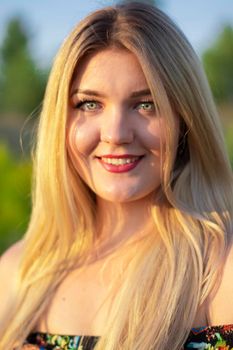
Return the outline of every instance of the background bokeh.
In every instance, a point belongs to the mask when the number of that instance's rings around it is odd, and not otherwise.
[[[88,1],[74,0],[49,0],[37,2],[26,0],[0,0],[0,252],[4,251],[8,246],[20,238],[26,230],[31,210],[31,193],[30,195],[32,167],[30,151],[35,138],[34,133],[37,123],[47,79],[54,55],[67,34],[78,21],[90,12],[98,8],[115,3],[115,1],[93,0]],[[225,135],[228,152],[233,166],[233,0],[198,0],[191,2],[184,0],[144,0],[144,2],[154,2],[167,13],[171,16],[184,32],[197,52],[204,65],[219,112]]]

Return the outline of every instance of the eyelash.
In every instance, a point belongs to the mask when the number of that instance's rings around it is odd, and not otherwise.
[[[76,109],[82,109],[83,106],[88,103],[92,103],[99,104],[99,102],[94,100],[84,99],[82,100],[80,100],[75,106]]]
[[[155,112],[155,106],[153,101],[151,100],[144,100],[140,102],[136,105],[151,104],[152,108],[153,106],[152,110],[144,110],[147,112]]]
[[[95,100],[86,99],[82,99],[84,100],[80,100],[76,105],[75,103],[75,109],[80,109],[84,111],[85,111],[84,106],[84,105],[89,103],[89,104],[93,103],[97,105],[98,105],[101,103]],[[137,103],[136,104],[134,108],[138,110],[139,109],[138,106],[140,105],[147,104],[151,104],[153,108],[151,109],[153,110],[145,110],[143,111],[150,112],[155,112],[155,106],[153,101],[149,99],[145,99]],[[87,111],[92,112],[90,111],[94,111],[97,109],[90,110],[92,109],[86,110]]]

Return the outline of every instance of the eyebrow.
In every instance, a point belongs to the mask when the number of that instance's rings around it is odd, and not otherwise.
[[[82,90],[84,89],[76,89],[71,93],[71,97],[72,96],[76,94],[82,94],[95,97],[101,97],[103,98],[107,96],[97,91],[88,89]],[[131,93],[129,97],[131,98],[135,98],[143,96],[147,96],[150,95],[151,97],[151,91],[148,89],[141,89],[143,90],[138,90]]]

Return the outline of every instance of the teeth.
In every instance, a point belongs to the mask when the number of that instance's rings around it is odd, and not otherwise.
[[[114,165],[122,165],[132,163],[139,159],[139,157],[125,158],[107,158],[103,157],[101,158],[103,162]]]

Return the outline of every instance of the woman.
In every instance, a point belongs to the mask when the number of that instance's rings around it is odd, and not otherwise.
[[[49,80],[39,126],[35,165],[35,177],[32,215],[27,233],[23,239],[4,254],[1,264],[1,278],[4,282],[1,288],[2,320],[0,329],[1,349],[25,349],[155,349],[202,349],[233,348],[233,311],[232,300],[233,255],[232,240],[233,196],[232,175],[213,101],[199,61],[185,37],[166,15],[152,6],[133,3],[103,9],[92,14],[82,21],[68,37],[57,56]],[[191,328],[210,326],[204,329],[190,332]]]

